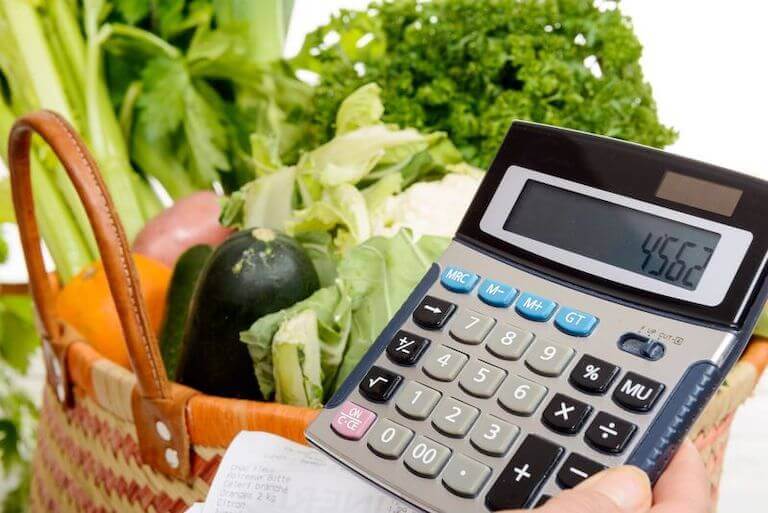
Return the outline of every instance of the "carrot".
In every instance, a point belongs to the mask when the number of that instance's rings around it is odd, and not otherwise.
[[[57,295],[56,304],[58,316],[76,330],[103,356],[125,367],[129,367],[130,363],[126,345],[118,315],[113,301],[103,267],[100,261],[89,266],[72,279]],[[167,290],[170,282],[171,270],[161,263],[139,254],[134,254],[133,259],[137,270],[145,304],[152,329],[157,335],[164,319]]]

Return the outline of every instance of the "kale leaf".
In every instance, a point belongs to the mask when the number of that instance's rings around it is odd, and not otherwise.
[[[335,116],[341,101],[364,83],[375,82],[382,87],[386,121],[423,130],[446,131],[467,160],[480,167],[488,166],[513,119],[522,119],[578,129],[658,147],[673,143],[677,133],[659,122],[651,88],[644,79],[639,61],[642,49],[629,20],[618,9],[600,8],[585,0],[437,0],[430,2],[396,0],[373,4],[365,11],[343,10],[326,25],[309,34],[299,55],[292,62],[293,67],[320,75],[313,108],[309,115],[311,146],[329,140],[335,132]]]

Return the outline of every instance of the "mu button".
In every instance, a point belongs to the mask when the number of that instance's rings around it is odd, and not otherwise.
[[[661,395],[664,390],[664,385],[658,382],[651,380],[633,372],[629,372],[621,381],[614,391],[613,397],[616,402],[623,407],[629,410],[637,412],[646,412],[651,410]]]

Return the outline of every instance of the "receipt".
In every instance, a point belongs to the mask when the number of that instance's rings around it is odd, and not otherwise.
[[[211,487],[203,509],[191,509],[187,511],[198,513],[337,513],[346,511],[358,513],[416,513],[412,509],[380,491],[334,462],[319,451],[287,440],[271,434],[258,432],[242,432],[234,440],[226,452]]]

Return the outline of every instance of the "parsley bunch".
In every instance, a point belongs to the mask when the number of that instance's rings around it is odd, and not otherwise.
[[[315,144],[332,138],[336,111],[341,101],[363,83],[376,82],[382,87],[386,121],[423,130],[446,131],[468,161],[484,168],[490,163],[513,119],[521,119],[574,128],[659,147],[672,143],[677,133],[659,122],[650,86],[644,79],[639,63],[642,49],[627,18],[616,9],[599,8],[589,0],[435,0],[429,3],[415,0],[396,0],[372,4],[367,11],[344,11],[308,36],[293,66],[319,74],[313,110],[308,116]]]

